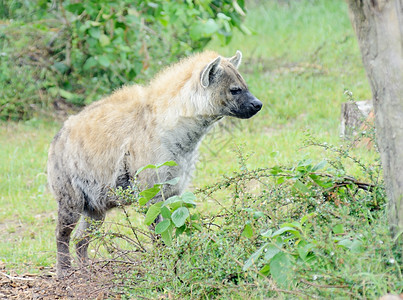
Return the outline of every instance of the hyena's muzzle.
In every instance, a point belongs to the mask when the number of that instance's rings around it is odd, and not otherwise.
[[[262,106],[262,102],[259,100],[247,90],[248,91],[242,91],[240,97],[242,101],[239,101],[242,103],[236,107],[232,107],[231,112],[235,117],[243,119],[246,119],[251,117],[261,110]]]

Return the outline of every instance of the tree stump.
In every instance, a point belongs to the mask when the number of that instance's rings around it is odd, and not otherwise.
[[[348,102],[342,103],[341,112],[341,120],[340,133],[341,137],[346,139],[351,140],[361,131],[365,130],[368,126],[368,124],[373,124],[373,108],[372,101],[366,100],[367,101]]]

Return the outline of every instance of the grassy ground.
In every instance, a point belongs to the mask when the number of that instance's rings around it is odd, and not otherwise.
[[[247,36],[238,33],[229,46],[223,47],[214,41],[209,47],[227,56],[233,55],[236,49],[243,51],[244,59],[240,69],[252,91],[264,104],[262,111],[252,119],[224,123],[226,128],[216,128],[201,147],[201,159],[193,184],[195,188],[216,182],[225,174],[229,174],[238,169],[236,150],[240,148],[248,157],[247,168],[268,167],[279,164],[289,164],[308,157],[319,161],[326,155],[319,150],[301,147],[307,132],[320,139],[332,144],[342,143],[339,137],[340,109],[341,103],[347,101],[344,90],[352,91],[356,100],[370,99],[371,95],[362,65],[357,44],[348,18],[346,4],[341,0],[324,0],[320,1],[260,1],[259,5],[251,6],[245,23],[254,33]],[[22,271],[36,272],[39,266],[52,266],[55,262],[55,248],[54,235],[56,212],[56,205],[46,188],[46,162],[48,145],[61,124],[40,119],[17,123],[0,123],[0,263],[11,269]],[[354,154],[371,163],[377,156],[374,150],[357,149]],[[201,208],[208,209],[209,203],[202,203]]]
[[[24,123],[2,123],[0,130],[1,149],[0,154],[0,204],[1,208],[0,215],[0,259],[7,267],[22,270],[28,270],[33,267],[52,264],[55,258],[53,232],[54,233],[56,204],[51,198],[46,188],[46,171],[47,149],[50,142],[57,129],[58,124],[34,120]]]

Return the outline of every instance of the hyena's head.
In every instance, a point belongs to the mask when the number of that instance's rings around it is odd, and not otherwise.
[[[242,56],[241,52],[237,51],[234,57],[227,59],[219,56],[208,64],[201,73],[201,86],[209,96],[210,103],[214,110],[214,114],[225,116],[231,116],[244,119],[249,118],[256,114],[262,107],[262,102],[250,93],[244,80],[237,70],[241,62]]]

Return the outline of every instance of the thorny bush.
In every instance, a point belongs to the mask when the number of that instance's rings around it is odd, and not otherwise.
[[[130,265],[130,271],[119,275],[117,280],[124,283],[123,293],[130,296],[158,297],[163,295],[179,297],[202,298],[228,298],[233,297],[262,298],[283,296],[292,298],[299,297],[328,297],[373,298],[389,292],[397,293],[402,290],[401,259],[395,251],[388,233],[385,215],[385,192],[379,178],[379,161],[369,166],[350,154],[346,147],[335,147],[309,138],[305,146],[319,146],[332,153],[328,159],[315,163],[308,159],[300,161],[291,167],[281,166],[249,170],[244,155],[239,150],[240,171],[210,186],[148,206],[144,204],[159,192],[163,184],[175,184],[175,179],[168,183],[159,183],[147,190],[119,190],[115,193],[125,202],[130,201],[137,212],[142,212],[142,224],[134,226],[130,221],[136,219],[124,209],[131,232],[101,231],[99,240],[115,257],[111,260]],[[346,165],[353,163],[362,169],[359,180],[346,174]],[[210,211],[202,213],[194,209],[198,201],[208,201],[212,207]],[[160,212],[164,219],[150,233],[144,225],[150,225]],[[129,241],[128,246],[123,251],[122,240]],[[157,173],[159,166],[148,165],[154,169]]]

